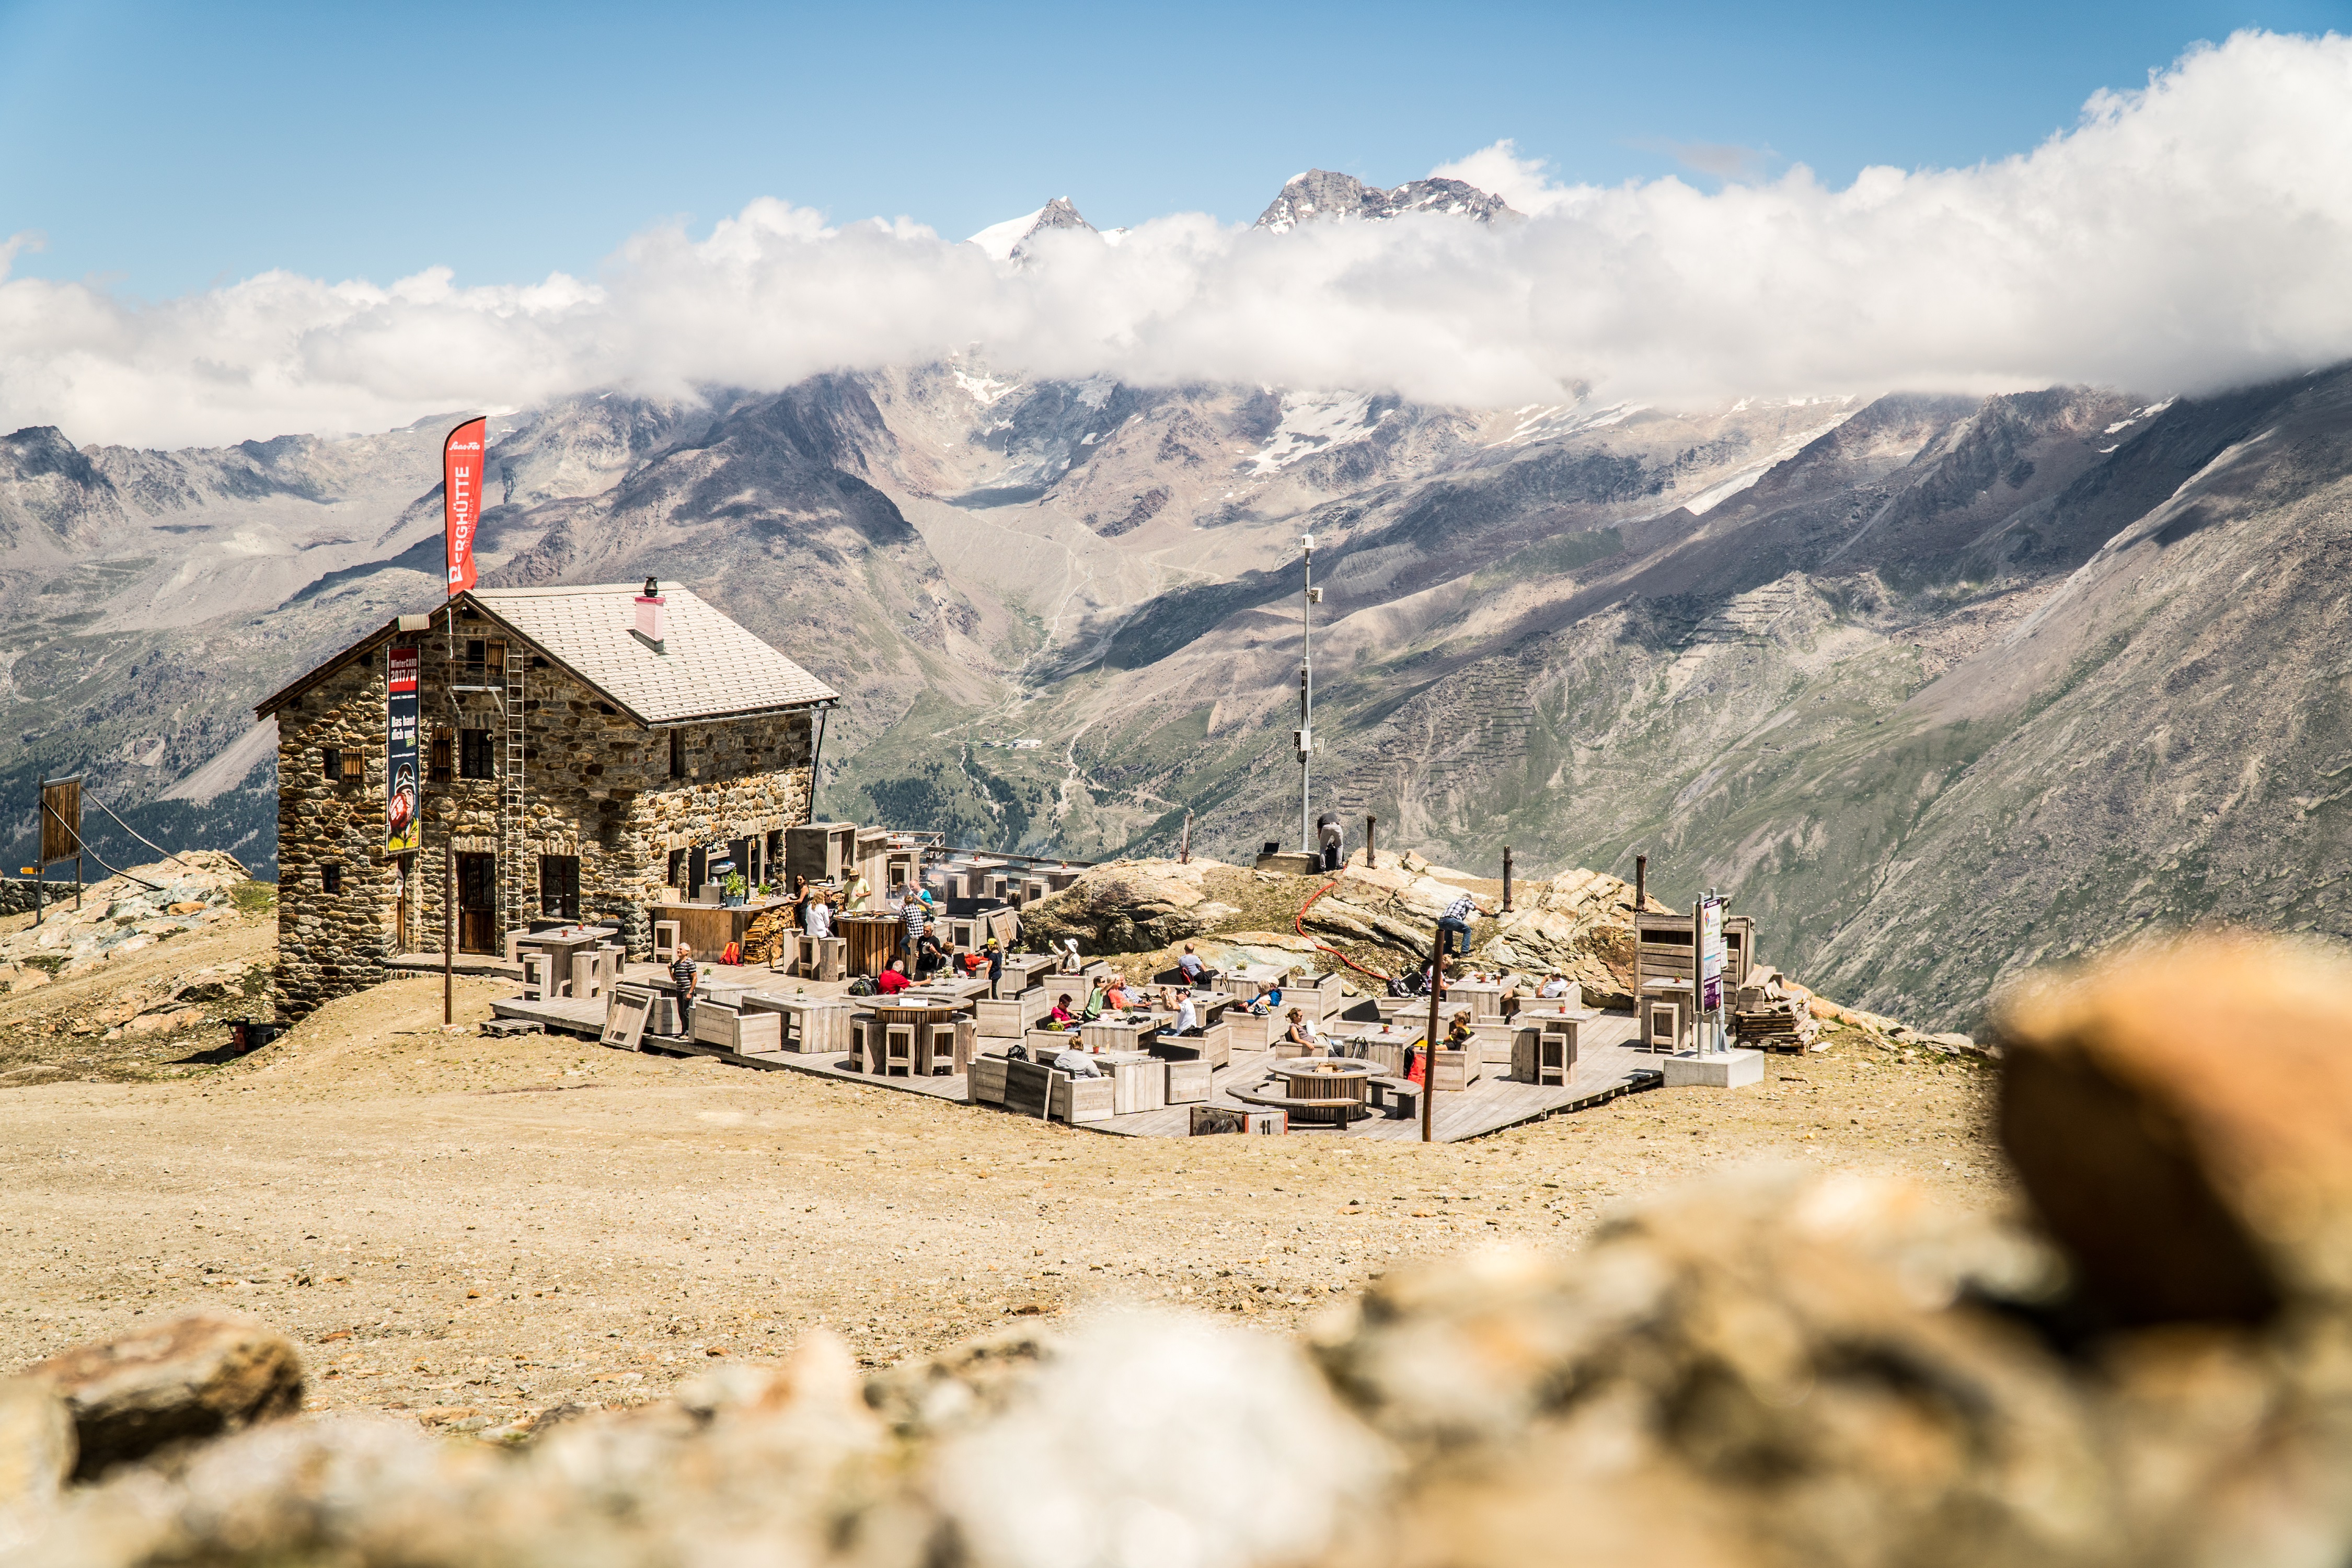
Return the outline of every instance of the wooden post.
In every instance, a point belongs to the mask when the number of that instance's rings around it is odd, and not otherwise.
[[[444,948],[445,1025],[454,1024],[454,942],[456,881],[453,842],[445,838],[445,889],[443,944]]]
[[[1375,833],[1377,819],[1375,816],[1366,815],[1366,847],[1368,869],[1376,868]]]
[[[1438,1049],[1438,1028],[1445,938],[1442,927],[1434,936],[1429,987],[1430,1009],[1423,1052],[1424,1076],[1422,1096],[1422,1142],[1433,1142],[1433,1100],[1436,1088],[1435,1057]]]
[[[1503,847],[1502,859],[1502,912],[1512,912],[1512,881],[1513,865],[1512,847],[1507,845]]]
[[[1646,855],[1636,855],[1633,909],[1633,947],[1632,984],[1637,1026],[1637,1039],[1642,1049],[1649,1050],[1648,1026],[1644,1013],[1639,921],[1645,902]]]

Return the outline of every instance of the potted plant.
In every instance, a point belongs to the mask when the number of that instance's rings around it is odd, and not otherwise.
[[[742,907],[745,902],[746,889],[746,880],[740,871],[730,871],[726,875],[723,884],[726,906],[731,908]]]

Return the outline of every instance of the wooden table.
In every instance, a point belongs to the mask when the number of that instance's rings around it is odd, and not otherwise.
[[[1092,1022],[1080,1025],[1079,1042],[1089,1050],[1112,1051],[1141,1051],[1152,1042],[1161,1030],[1172,1026],[1175,1016],[1167,1012],[1149,1011],[1106,1015]]]
[[[849,1024],[856,1008],[850,998],[835,996],[816,996],[755,990],[743,993],[740,1005],[745,1008],[773,1012],[782,1016],[781,1049],[787,1052],[835,1056],[847,1054],[851,1047]]]
[[[1286,1108],[1295,1120],[1346,1125],[1367,1102],[1370,1080],[1378,1069],[1372,1062],[1325,1058],[1276,1063],[1271,1071],[1285,1086],[1285,1093],[1291,1102]]]
[[[1288,966],[1258,964],[1243,966],[1221,972],[1214,982],[1214,988],[1246,1002],[1255,996],[1261,984],[1270,984],[1279,986],[1286,983],[1294,969]]]
[[[518,962],[523,953],[536,951],[548,958],[547,980],[551,994],[569,994],[586,1001],[588,994],[574,984],[574,960],[606,942],[618,942],[617,934],[604,927],[586,927],[574,925],[536,932],[517,933],[510,938],[510,950]],[[617,979],[616,975],[608,977],[607,984]]]

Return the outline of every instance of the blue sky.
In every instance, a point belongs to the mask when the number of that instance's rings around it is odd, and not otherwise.
[[[1293,172],[1321,164],[1390,184],[1507,136],[1565,178],[1612,182],[1740,160],[1769,174],[1801,161],[1839,184],[1866,163],[1955,166],[2026,150],[2067,125],[2095,89],[2136,87],[2193,42],[2250,25],[2306,33],[2352,26],[2352,6],[2296,0],[2127,5],[1804,5],[1778,16],[1757,5],[183,5],[98,1],[0,5],[0,233],[40,231],[46,248],[16,258],[16,275],[98,280],[126,295],[155,299],[281,267],[324,279],[394,277],[446,263],[462,285],[589,272],[629,233],[666,218],[703,227],[761,195],[821,207],[837,218],[907,215],[954,237],[1063,194],[1105,227],[1181,209],[1246,221]]]

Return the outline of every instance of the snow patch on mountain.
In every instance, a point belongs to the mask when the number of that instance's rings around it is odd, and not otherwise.
[[[1314,453],[1366,438],[1386,416],[1372,414],[1370,395],[1340,392],[1285,392],[1281,422],[1265,445],[1241,465],[1255,477],[1270,475]]]

